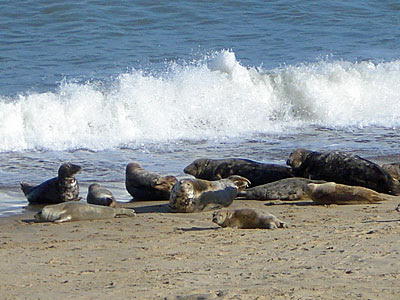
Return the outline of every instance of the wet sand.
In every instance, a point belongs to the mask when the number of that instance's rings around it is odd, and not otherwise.
[[[136,217],[105,220],[73,222],[60,224],[33,222],[34,210],[28,210],[23,214],[0,219],[0,254],[1,258],[0,293],[2,299],[345,299],[398,299],[400,292],[400,213],[394,210],[400,201],[400,197],[393,197],[388,201],[375,205],[317,206],[307,199],[295,202],[234,200],[232,208],[251,207],[266,209],[290,225],[287,229],[266,230],[256,229],[250,230],[222,228],[211,222],[212,212],[189,214],[168,213],[167,202],[134,202],[120,204],[126,207],[134,207],[138,213]]]

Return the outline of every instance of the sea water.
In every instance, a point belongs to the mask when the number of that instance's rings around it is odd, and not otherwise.
[[[315,150],[339,150],[351,152],[371,159],[387,161],[400,160],[400,38],[400,5],[392,1],[338,1],[327,3],[316,1],[102,1],[26,1],[1,1],[0,34],[0,216],[22,212],[27,202],[19,188],[19,181],[38,183],[55,176],[60,163],[70,161],[81,165],[84,169],[77,177],[85,188],[92,182],[123,184],[125,165],[131,161],[137,161],[150,171],[183,176],[183,168],[193,160],[202,157],[222,158],[241,157],[263,162],[283,164],[292,150],[299,147]],[[123,192],[123,199],[128,201],[131,196]],[[83,198],[87,190],[81,188]]]

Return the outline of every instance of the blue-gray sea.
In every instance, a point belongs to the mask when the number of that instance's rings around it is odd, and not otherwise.
[[[287,0],[265,1],[258,0],[242,1],[116,1],[94,0],[68,1],[40,0],[0,1],[0,217],[22,212],[27,203],[19,187],[19,181],[39,183],[56,175],[58,167],[62,162],[71,161],[84,167],[77,179],[84,185],[93,182],[116,184],[124,182],[124,168],[129,161],[137,161],[150,171],[184,176],[183,167],[195,159],[202,157],[243,157],[259,161],[283,164],[292,150],[299,147],[315,150],[340,150],[355,153],[367,158],[384,161],[400,160],[400,4],[396,1],[291,1]],[[82,187],[82,197],[87,193]]]

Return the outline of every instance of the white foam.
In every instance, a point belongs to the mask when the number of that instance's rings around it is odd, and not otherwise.
[[[0,151],[15,151],[33,149],[67,150],[81,148],[96,150],[109,149],[136,143],[157,142],[186,139],[215,139],[284,132],[288,128],[306,124],[318,124],[329,127],[370,126],[396,127],[400,126],[400,109],[398,104],[400,96],[400,61],[375,64],[369,62],[353,63],[340,61],[328,62],[324,61],[296,66],[288,66],[274,70],[259,70],[241,65],[232,51],[221,51],[200,64],[183,66],[175,65],[167,72],[157,75],[144,75],[140,69],[121,75],[108,87],[100,89],[96,84],[86,83],[82,84],[63,82],[56,92],[22,95],[15,99],[0,99]]]

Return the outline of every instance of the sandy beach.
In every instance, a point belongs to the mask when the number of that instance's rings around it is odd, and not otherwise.
[[[294,202],[235,200],[231,208],[252,207],[265,209],[289,224],[289,228],[272,230],[252,230],[221,228],[211,222],[212,212],[185,214],[168,213],[167,202],[138,202],[122,203],[121,207],[135,207],[137,217],[75,222],[59,224],[33,222],[33,215],[37,209],[27,209],[24,214],[0,219],[1,242],[0,247],[1,265],[0,282],[1,299],[387,299],[398,299],[400,292],[400,241],[400,213],[394,210],[400,201],[400,197],[392,197],[389,201],[375,205],[327,206],[315,206],[309,198]]]

